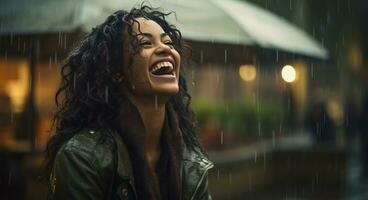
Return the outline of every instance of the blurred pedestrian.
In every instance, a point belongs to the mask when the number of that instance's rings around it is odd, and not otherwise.
[[[346,140],[349,145],[350,146],[356,137],[359,130],[359,114],[358,105],[356,100],[353,95],[354,94],[349,94],[344,104],[344,122],[343,124],[345,132],[345,136]]]
[[[312,137],[317,144],[335,144],[336,136],[334,123],[332,119],[328,114],[325,102],[321,101],[317,102],[315,102],[310,106],[306,119],[307,120],[306,124],[309,131],[312,135]]]

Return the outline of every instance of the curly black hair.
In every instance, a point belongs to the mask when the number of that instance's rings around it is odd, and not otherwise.
[[[139,49],[132,28],[132,24],[136,22],[136,18],[143,17],[154,21],[160,25],[163,29],[171,38],[177,51],[184,57],[184,62],[189,60],[190,50],[183,41],[180,31],[174,26],[169,24],[165,19],[170,13],[164,13],[150,7],[142,4],[140,8],[134,8],[128,12],[121,10],[117,11],[108,17],[105,22],[92,29],[91,33],[87,34],[78,47],[71,52],[61,70],[61,85],[56,94],[55,99],[57,110],[54,116],[53,127],[55,133],[48,142],[46,149],[45,170],[47,175],[50,173],[57,153],[63,144],[75,135],[79,131],[86,128],[91,128],[101,130],[104,138],[112,138],[112,130],[117,130],[116,123],[119,121],[120,111],[125,109],[127,98],[123,91],[122,84],[114,81],[114,76],[119,73],[122,73],[122,67],[130,68],[130,62],[127,66],[123,66],[123,59],[130,59]],[[183,67],[180,69],[179,86],[179,92],[170,98],[167,103],[171,106],[176,113],[182,137],[187,148],[197,151],[202,151],[196,136],[195,116],[190,107],[191,96],[188,93]],[[129,55],[124,55],[123,46],[125,40],[131,44],[133,48],[133,52]],[[132,37],[124,37],[124,30]],[[132,154],[133,148],[130,148]]]

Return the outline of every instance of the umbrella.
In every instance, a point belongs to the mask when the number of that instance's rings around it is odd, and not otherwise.
[[[196,41],[252,46],[270,49],[275,49],[322,59],[328,58],[328,52],[317,42],[302,30],[291,24],[285,20],[273,14],[246,1],[234,0],[153,0],[149,3],[155,7],[159,7],[166,12],[175,11],[177,18],[173,15],[167,19],[177,25],[182,32],[185,39]],[[81,30],[87,32],[91,30],[91,28],[100,23],[111,13],[118,9],[124,9],[128,10],[135,6],[139,6],[142,1],[132,0],[107,0],[103,1],[91,0],[87,1],[65,0],[61,1],[57,0],[13,0],[11,1],[1,2],[0,13],[0,35],[15,35],[19,34],[72,32],[76,30]]]

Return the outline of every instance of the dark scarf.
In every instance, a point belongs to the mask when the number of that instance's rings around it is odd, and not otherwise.
[[[168,103],[166,106],[166,111],[165,120],[162,132],[161,140],[162,154],[157,166],[166,168],[166,172],[162,173],[162,169],[156,169],[158,180],[154,178],[155,176],[150,169],[143,149],[145,133],[143,122],[136,107],[131,102],[122,113],[118,125],[118,130],[129,152],[133,169],[137,194],[139,200],[181,199],[180,161],[182,149],[181,146],[181,135],[177,115],[173,108]]]

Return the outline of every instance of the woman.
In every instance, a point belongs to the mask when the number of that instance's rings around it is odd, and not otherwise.
[[[201,199],[210,199],[207,183],[207,172],[213,165],[205,156],[194,134],[195,130],[193,116],[189,106],[190,100],[181,66],[181,56],[186,55],[183,46],[180,31],[165,20],[165,14],[144,5],[138,9],[134,8],[130,12],[118,11],[108,17],[106,21],[92,30],[71,54],[62,68],[62,84],[56,95],[56,102],[59,108],[54,120],[56,133],[50,140],[47,147],[46,167],[50,174],[50,199]]]

